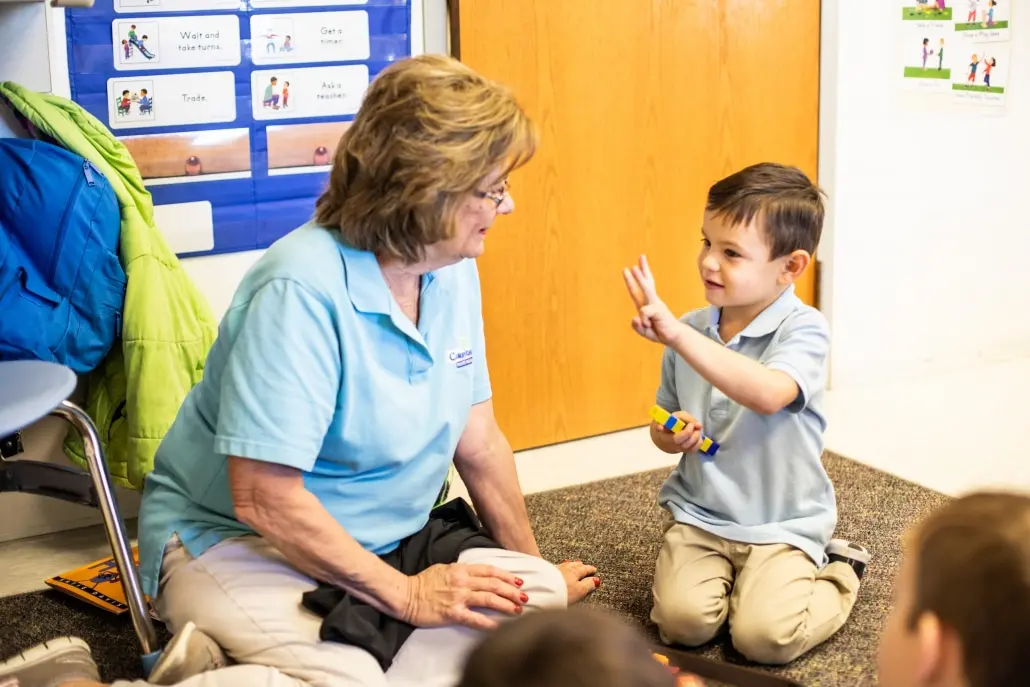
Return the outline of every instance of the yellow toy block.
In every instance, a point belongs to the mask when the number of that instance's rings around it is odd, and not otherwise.
[[[650,414],[653,420],[673,433],[680,432],[686,428],[685,422],[673,416],[668,412],[659,406],[656,405],[652,407]],[[698,451],[704,455],[711,457],[715,455],[718,450],[720,445],[712,439],[702,433]]]

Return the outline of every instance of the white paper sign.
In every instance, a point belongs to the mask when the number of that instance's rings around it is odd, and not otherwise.
[[[119,71],[174,69],[239,65],[241,59],[239,17],[222,15],[166,18],[126,18],[112,22],[115,68]]]
[[[367,3],[367,0],[251,0],[252,7],[257,8],[281,8],[342,6],[351,5],[363,5]]]
[[[114,10],[119,13],[146,13],[219,10],[240,10],[243,3],[239,0],[114,0]]]
[[[160,205],[154,205],[154,217],[155,223],[175,253],[203,252],[213,250],[214,246],[213,213],[212,206],[209,201],[192,202]]]
[[[252,72],[253,116],[255,120],[268,120],[347,115],[356,113],[369,83],[369,72],[366,65],[348,65],[292,69],[260,70]]]
[[[125,129],[230,122],[236,119],[235,78],[233,72],[211,72],[116,78],[108,80],[109,119],[112,129]]]
[[[366,11],[347,11],[287,14],[260,14],[251,16],[251,59],[256,64],[333,62],[367,60],[370,55],[369,20]]]

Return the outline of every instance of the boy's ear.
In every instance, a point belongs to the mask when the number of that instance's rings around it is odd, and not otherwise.
[[[915,629],[918,643],[917,673],[921,684],[961,684],[964,680],[964,661],[961,643],[956,633],[944,626],[936,615],[930,612],[924,612],[919,618]]]
[[[786,284],[794,283],[805,271],[813,258],[807,251],[798,249],[786,256],[783,272],[780,279]]]
[[[917,637],[918,650],[917,663],[917,674],[922,684],[927,684],[940,675],[943,649],[942,645],[943,635],[939,619],[931,613],[925,612],[918,618],[915,630]]]

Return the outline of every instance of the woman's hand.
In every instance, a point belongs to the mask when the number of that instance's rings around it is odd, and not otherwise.
[[[684,326],[658,296],[654,279],[645,256],[641,256],[638,266],[624,269],[624,278],[631,298],[639,313],[632,319],[632,327],[640,335],[650,340],[671,346],[679,336]]]
[[[565,561],[557,566],[564,578],[568,589],[568,605],[570,606],[581,601],[600,586],[601,582],[599,577],[594,576],[597,571],[596,567],[586,564],[578,561]]]
[[[414,576],[408,577],[409,583],[406,607],[400,619],[417,627],[434,627],[459,624],[478,629],[491,630],[497,627],[497,621],[472,609],[489,609],[510,615],[518,615],[529,598],[520,588],[524,582],[509,572],[489,565],[469,565],[457,563],[448,565],[437,564]]]

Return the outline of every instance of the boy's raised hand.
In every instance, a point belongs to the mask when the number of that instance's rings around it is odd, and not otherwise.
[[[630,296],[638,312],[632,321],[633,329],[642,336],[650,340],[668,345],[677,338],[683,326],[659,297],[656,290],[655,281],[648,264],[646,256],[641,255],[639,265],[629,268],[625,268],[623,273]]]

